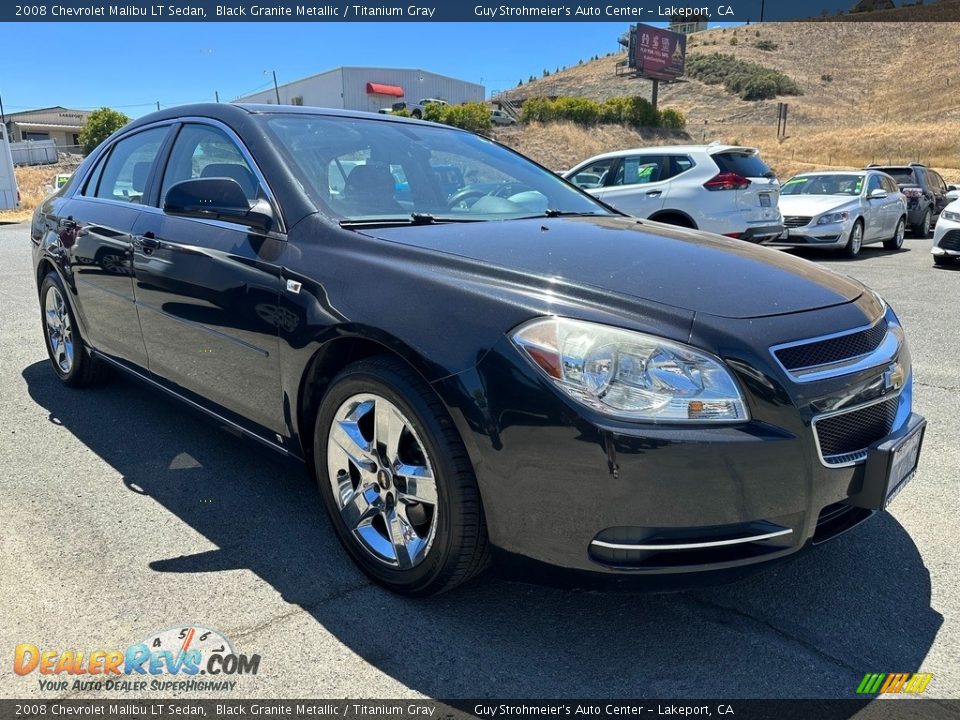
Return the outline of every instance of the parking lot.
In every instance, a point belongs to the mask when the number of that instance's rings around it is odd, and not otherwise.
[[[18,642],[64,651],[124,648],[163,628],[197,625],[220,630],[240,652],[262,656],[258,674],[238,678],[234,697],[504,697],[851,697],[865,672],[933,672],[927,696],[960,697],[960,563],[957,551],[957,519],[960,508],[960,334],[955,314],[960,300],[960,270],[932,268],[929,239],[907,239],[902,253],[868,246],[856,261],[825,254],[808,257],[866,282],[893,304],[906,327],[915,365],[915,409],[930,421],[919,473],[886,514],[789,563],[731,585],[670,595],[613,594],[527,585],[491,574],[437,599],[417,601],[396,597],[371,584],[354,568],[335,540],[307,471],[223,430],[132,380],[121,379],[85,392],[63,388],[48,367],[38,317],[26,224],[0,227],[0,475],[4,480],[0,566],[0,649],[9,658]],[[36,677],[4,672],[0,684],[3,697],[106,697],[109,693],[90,691],[42,691]]]

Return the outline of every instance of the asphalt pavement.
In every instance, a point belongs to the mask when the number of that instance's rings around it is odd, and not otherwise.
[[[124,648],[165,628],[196,625],[220,630],[240,653],[261,655],[258,674],[239,677],[230,697],[326,698],[813,697],[850,697],[866,672],[933,672],[928,697],[960,698],[960,564],[957,548],[960,477],[960,270],[933,269],[927,239],[907,239],[904,252],[892,253],[871,245],[853,262],[826,253],[807,257],[867,282],[894,306],[907,330],[915,369],[915,408],[930,423],[918,475],[885,514],[793,561],[727,586],[663,595],[608,593],[528,585],[489,573],[462,588],[432,600],[406,600],[377,588],[356,570],[337,543],[306,470],[232,434],[134,381],[122,378],[92,390],[63,388],[46,363],[26,225],[0,226],[0,654],[8,659],[0,678],[1,697],[119,697],[118,693],[73,689],[41,690],[37,673],[18,677],[7,664],[19,642],[61,651]],[[147,691],[121,697],[171,695]]]

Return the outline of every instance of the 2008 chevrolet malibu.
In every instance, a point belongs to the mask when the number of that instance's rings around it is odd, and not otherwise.
[[[395,591],[421,596],[452,588],[497,561],[512,560],[528,569],[670,586],[734,576],[827,540],[881,511],[914,475],[926,422],[911,411],[912,360],[894,309],[860,283],[779,251],[623,216],[541,167],[488,139],[456,129],[387,116],[278,106],[196,105],[162,111],[137,120],[108,139],[33,217],[32,238],[43,330],[53,371],[70,387],[86,386],[118,367],[275,450],[303,459],[315,475],[333,527],[350,557],[374,580]]]

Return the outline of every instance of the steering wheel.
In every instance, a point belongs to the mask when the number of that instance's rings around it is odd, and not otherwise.
[[[447,207],[450,209],[469,209],[477,200],[490,194],[482,190],[466,188],[455,193],[447,200]]]

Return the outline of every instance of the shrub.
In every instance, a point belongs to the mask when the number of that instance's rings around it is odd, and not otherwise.
[[[685,128],[686,124],[684,115],[680,111],[670,108],[660,111],[660,126],[668,129],[681,130]]]
[[[114,132],[128,123],[131,118],[120,112],[107,107],[103,107],[92,112],[79,133],[79,140],[84,154],[89,154],[102,142]]]
[[[756,100],[772,98],[781,95],[802,95],[802,91],[796,82],[781,72],[758,64],[740,60],[732,55],[715,53],[708,55],[693,54],[687,58],[686,71],[689,76],[708,84],[722,84],[728,92],[734,93],[746,100]]]
[[[738,40],[736,37],[732,37],[729,41],[730,46],[735,46],[738,44]]]
[[[770,40],[760,40],[755,43],[755,47],[760,50],[770,52],[778,50],[778,44]]]

